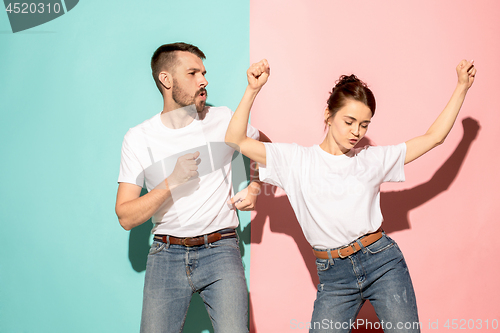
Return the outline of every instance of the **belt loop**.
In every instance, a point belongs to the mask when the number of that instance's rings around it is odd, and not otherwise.
[[[208,236],[206,233],[204,236],[204,240],[205,248],[206,248],[210,247],[207,245],[209,244],[208,241]]]
[[[166,239],[167,241],[166,246],[167,250],[170,246],[170,236],[168,235],[167,234]]]
[[[329,262],[332,267],[334,264],[333,258],[332,257],[331,252],[328,248],[327,251],[327,253],[329,258]]]
[[[367,251],[365,247],[359,238],[358,240],[357,238],[356,242],[356,244],[357,242],[360,247],[360,250],[364,253],[368,252]]]

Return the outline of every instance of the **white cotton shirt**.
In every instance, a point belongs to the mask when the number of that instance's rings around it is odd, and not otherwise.
[[[167,200],[152,217],[154,225],[152,232],[156,234],[172,235],[178,237],[192,237],[209,233],[226,228],[234,228],[238,226],[238,220],[235,210],[226,203],[233,196],[232,187],[231,165],[234,149],[225,144],[224,137],[233,112],[228,107],[209,107],[203,120],[195,119],[188,125],[179,129],[168,128],[161,122],[160,113],[128,131],[124,137],[118,182],[124,182],[146,187],[149,192],[172,173],[179,157],[189,153],[200,152],[198,171],[200,177],[172,190],[172,200]],[[259,131],[248,125],[247,136],[258,139]]]
[[[401,182],[405,180],[404,171],[404,163],[406,152],[406,143],[395,146],[369,146],[353,149],[343,155],[333,155],[326,152],[317,145],[310,147],[304,147],[294,144],[265,143],[267,165],[260,168],[260,180],[281,187],[286,193],[306,238],[313,247],[321,249],[336,248],[347,244],[367,233],[374,232],[381,226],[383,219],[380,207],[380,183],[385,182]]]

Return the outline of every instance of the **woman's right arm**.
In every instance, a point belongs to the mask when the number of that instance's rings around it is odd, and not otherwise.
[[[229,124],[225,138],[225,143],[237,145],[236,149],[249,158],[261,164],[266,164],[266,151],[263,143],[246,136],[250,110],[256,97],[262,86],[266,83],[270,73],[270,68],[268,62],[264,59],[257,63],[251,65],[247,72],[248,85],[242,98]]]

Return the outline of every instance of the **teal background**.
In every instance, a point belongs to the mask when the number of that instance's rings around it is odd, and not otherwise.
[[[146,2],[111,0],[107,1],[83,0],[71,11],[53,21],[13,35],[5,12],[0,12],[0,109],[1,171],[2,177],[0,219],[0,332],[139,332],[144,272],[133,267],[129,252],[130,233],[120,227],[114,211],[122,139],[128,129],[161,111],[162,100],[150,74],[150,56],[159,45],[170,42],[183,41],[195,44],[205,52],[209,95],[208,104],[236,107],[246,85],[245,71],[249,63],[249,1],[150,0]],[[185,332],[213,332],[209,320],[198,298],[189,313]],[[248,279],[249,263],[249,245],[243,248]],[[243,215],[243,228],[249,221],[249,213]]]

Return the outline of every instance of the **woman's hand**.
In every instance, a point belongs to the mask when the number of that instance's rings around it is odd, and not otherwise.
[[[473,61],[462,60],[458,65],[456,68],[457,73],[458,77],[458,83],[462,85],[465,85],[468,90],[472,85],[473,84],[476,73],[477,72],[475,67],[474,66],[474,61],[472,60]]]
[[[270,73],[270,67],[268,62],[265,58],[259,62],[252,64],[247,71],[247,75],[248,83],[249,88],[256,90],[260,90],[267,81]]]

